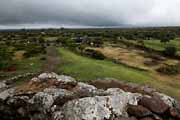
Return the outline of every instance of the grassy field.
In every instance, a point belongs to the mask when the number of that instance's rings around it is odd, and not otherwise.
[[[100,61],[102,60],[97,60],[81,56],[74,53],[68,50],[63,48],[58,48],[61,59],[62,64],[58,66],[57,70],[60,74],[64,74],[69,75],[76,78],[76,79],[80,81],[84,81],[93,80],[99,78],[104,78],[106,77],[111,78],[115,78],[121,80],[123,80],[129,82],[137,83],[145,85],[149,85],[155,88],[160,91],[172,96],[177,97],[175,98],[180,99],[180,85],[178,81],[170,81],[155,77],[150,73],[149,72],[141,71],[137,69],[130,68],[119,64],[116,64],[110,61],[106,60]]]
[[[14,63],[16,67],[16,71],[10,72],[1,72],[3,73],[0,73],[4,75],[8,77],[6,77],[0,78],[0,81],[2,78],[2,80],[10,78],[14,76],[20,75],[26,73],[30,73],[28,72],[32,73],[36,73],[41,71],[43,63],[44,62],[40,60],[40,56],[37,57],[25,58],[21,60],[16,60],[12,63]],[[20,81],[22,82],[21,79]]]
[[[59,51],[61,58],[61,59],[66,62],[59,67],[59,71],[63,72],[63,73],[71,75],[79,80],[83,81],[86,80],[91,80],[99,78],[111,77],[126,81],[140,83],[144,83],[144,81],[149,81],[152,79],[148,73],[143,71],[138,70],[131,68],[126,67],[122,65],[116,64],[110,61],[106,60],[97,60],[81,56],[62,48],[60,48]]]
[[[17,70],[23,71],[22,70],[24,71],[22,72],[36,72],[40,71],[42,67],[43,61],[40,61],[40,57],[33,57],[29,58],[26,58],[22,60],[18,61],[16,61]]]

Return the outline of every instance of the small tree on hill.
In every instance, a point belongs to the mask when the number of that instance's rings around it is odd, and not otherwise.
[[[175,35],[172,33],[164,33],[160,35],[160,39],[162,43],[164,43],[171,42],[169,41],[175,39]]]
[[[170,56],[175,56],[176,52],[177,52],[177,48],[173,46],[169,46],[165,48],[164,53],[165,55]]]

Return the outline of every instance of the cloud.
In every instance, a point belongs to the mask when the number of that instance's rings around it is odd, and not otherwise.
[[[55,26],[60,26],[64,25],[73,26],[124,26],[128,25],[145,26],[149,26],[172,25],[180,25],[180,17],[179,13],[180,9],[180,0],[42,0],[2,0],[0,3],[0,26],[6,27],[11,26],[31,26],[35,25],[43,26],[45,25],[54,27]]]

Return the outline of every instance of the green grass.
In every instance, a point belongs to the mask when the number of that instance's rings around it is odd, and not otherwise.
[[[26,58],[20,61],[16,61],[15,64],[16,62],[17,69],[18,71],[29,72],[36,72],[40,71],[42,67],[43,61],[40,60],[40,57],[32,57],[30,58]]]
[[[15,76],[26,73],[30,72],[35,73],[39,72],[40,70],[41,72],[43,61],[40,60],[40,57],[33,57],[31,58],[25,58],[19,61],[13,61],[13,62],[16,66],[16,68],[17,70],[13,72],[4,72],[2,73],[8,77],[2,78],[0,78],[1,79],[7,79],[12,77]]]
[[[116,64],[110,61],[106,60],[100,61],[102,60],[97,60],[85,57],[74,53],[64,48],[58,48],[61,60],[62,65],[61,63],[58,67],[57,70],[59,74],[64,74],[69,75],[77,79],[77,80],[82,81],[94,80],[98,78],[104,78],[106,77],[110,78],[114,78],[128,82],[138,83],[139,84],[145,84],[153,87],[162,92],[167,94],[168,95],[175,97],[180,100],[180,86],[179,82],[168,81],[164,81],[156,79],[155,78],[151,73],[139,70],[134,68],[130,68],[120,64]]]
[[[145,81],[149,81],[152,79],[150,75],[147,72],[123,66],[123,65],[116,64],[110,61],[106,60],[100,61],[102,60],[97,60],[81,56],[74,53],[70,51],[63,48],[59,48],[59,53],[61,57],[62,60],[66,62],[65,63],[60,65],[58,69],[58,71],[62,72],[65,74],[70,75],[81,81],[91,80],[99,78],[111,77],[130,82],[143,83],[145,83]]]
[[[147,40],[149,41],[144,40],[144,43],[146,47],[154,49],[159,51],[163,51],[165,49],[166,45],[167,44],[162,43],[158,40]]]

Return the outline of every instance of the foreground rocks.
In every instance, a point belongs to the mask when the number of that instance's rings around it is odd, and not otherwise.
[[[128,88],[126,85],[126,90],[119,88],[116,83],[116,88],[107,87],[108,85],[104,84],[105,89],[98,88],[92,85],[86,84],[87,83],[78,82],[73,78],[68,76],[60,75],[53,73],[43,73],[29,81],[29,82],[15,88],[8,88],[0,92],[0,112],[1,120],[157,120],[168,119],[170,118],[176,120],[180,119],[180,103],[175,100],[169,96],[157,92],[145,86],[146,90],[143,94],[142,92],[136,93],[137,91],[133,93],[132,90],[138,86],[131,84],[132,88],[128,92]],[[152,94],[144,94],[148,91],[152,91]],[[1,87],[3,88],[6,86],[2,83]]]
[[[139,104],[147,108],[153,112],[157,114],[162,114],[166,112],[168,110],[169,106],[163,102],[160,98],[156,97],[147,98],[149,97],[143,97],[139,102]]]

